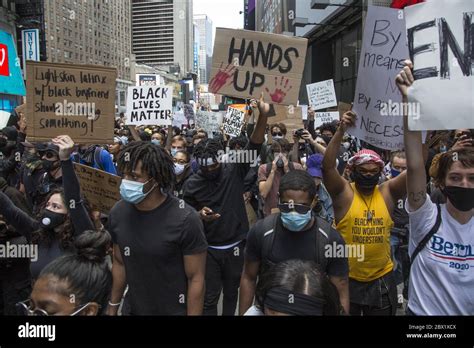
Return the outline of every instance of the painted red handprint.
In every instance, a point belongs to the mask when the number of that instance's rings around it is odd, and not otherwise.
[[[266,92],[269,93],[270,96],[273,102],[278,104],[282,102],[286,96],[288,92],[292,89],[292,86],[288,86],[289,82],[289,79],[286,79],[285,83],[283,84],[284,77],[282,76],[278,87],[278,77],[275,77],[275,90],[272,95],[272,93],[267,89],[269,88],[265,88]]]
[[[210,92],[215,93],[217,93],[221,88],[227,84],[228,79],[234,75],[235,71],[234,72],[235,67],[234,65],[228,64],[226,68],[222,70],[223,62],[221,62],[219,69],[219,70],[216,75],[212,78],[209,84],[209,88]],[[232,81],[232,78],[229,83],[229,85]]]

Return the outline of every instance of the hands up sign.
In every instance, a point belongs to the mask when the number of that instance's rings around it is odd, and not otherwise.
[[[290,37],[266,33],[259,33],[251,31],[217,28],[209,88],[210,92],[237,97],[258,99],[263,91],[268,93],[273,103],[286,105],[297,104],[300,86],[305,60],[307,44],[307,39]]]

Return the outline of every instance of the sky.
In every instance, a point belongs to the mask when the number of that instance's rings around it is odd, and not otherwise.
[[[224,27],[238,29],[243,28],[244,17],[243,13],[239,15],[239,11],[243,11],[244,4],[244,0],[193,0],[193,10],[194,14],[206,14],[212,20],[214,29],[217,27]]]

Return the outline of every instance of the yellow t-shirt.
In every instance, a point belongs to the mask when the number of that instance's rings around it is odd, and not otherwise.
[[[372,196],[363,196],[356,190],[354,182],[350,184],[354,192],[354,198],[348,211],[341,221],[336,225],[336,229],[340,232],[345,241],[346,245],[351,246],[351,250],[363,250],[363,258],[359,255],[350,255],[349,259],[349,277],[361,282],[368,282],[374,280],[383,276],[393,269],[393,264],[391,258],[390,237],[390,233],[393,223],[386,204],[378,186],[377,185]],[[372,220],[368,219],[371,214]],[[369,206],[370,213],[367,211]]]

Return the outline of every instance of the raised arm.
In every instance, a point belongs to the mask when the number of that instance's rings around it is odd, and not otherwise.
[[[74,227],[74,235],[76,236],[87,230],[95,230],[95,227],[83,202],[81,195],[80,184],[74,171],[73,165],[70,158],[74,145],[73,141],[67,134],[53,139],[52,142],[59,147],[59,157],[61,161],[65,199],[69,210]]]
[[[333,201],[336,218],[338,217],[338,210],[339,212],[348,204],[350,205],[352,197],[352,190],[349,184],[338,172],[336,166],[336,158],[346,129],[354,125],[356,115],[352,111],[348,111],[343,116],[337,130],[326,149],[322,163],[323,179],[324,184]]]
[[[26,213],[22,210],[14,205],[10,198],[0,191],[0,215],[3,215],[4,220],[9,224],[13,226],[17,231],[27,238],[29,242],[31,239],[31,232],[39,228],[40,224]]]
[[[412,211],[415,211],[423,205],[426,199],[426,176],[423,155],[422,136],[420,131],[410,131],[408,127],[408,119],[407,108],[404,108],[404,135],[405,149],[407,164],[407,189],[409,206]],[[403,69],[396,77],[396,83],[403,97],[403,101],[405,104],[408,100],[408,88],[413,85],[414,79],[412,72],[413,65],[411,61],[407,60]]]

